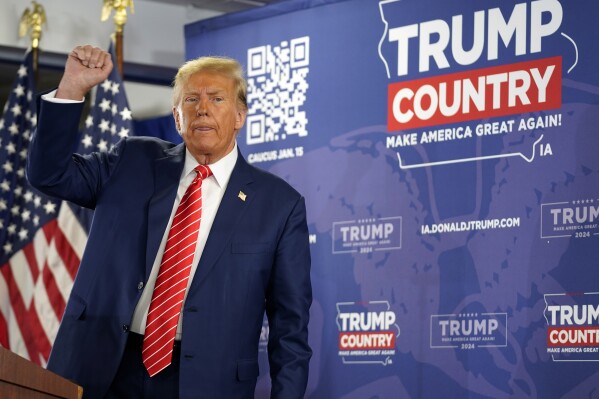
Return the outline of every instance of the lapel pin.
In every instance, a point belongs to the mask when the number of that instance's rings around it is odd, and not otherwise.
[[[245,202],[246,200],[247,195],[244,192],[240,191],[238,195],[238,199],[239,198],[243,201]]]

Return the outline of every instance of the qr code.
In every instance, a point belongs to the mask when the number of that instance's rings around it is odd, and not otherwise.
[[[266,45],[248,49],[247,71],[248,89],[247,95],[248,105],[248,115],[246,123],[247,145],[283,140],[292,135],[303,137],[308,135],[307,128],[308,118],[302,108],[306,100],[306,94],[308,87],[307,77],[309,70],[309,35],[288,41],[281,42],[279,46]]]

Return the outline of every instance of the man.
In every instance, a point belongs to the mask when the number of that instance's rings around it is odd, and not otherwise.
[[[310,259],[304,199],[283,180],[249,165],[238,152],[235,138],[246,118],[245,82],[239,64],[234,60],[210,57],[191,61],[181,67],[175,79],[173,116],[185,144],[177,145],[152,138],[130,138],[122,140],[111,151],[84,156],[71,153],[76,137],[84,95],[93,87],[106,79],[113,66],[108,52],[85,45],[70,52],[58,90],[42,97],[37,130],[30,145],[27,176],[33,186],[46,193],[96,210],[85,251],[48,364],[49,369],[83,386],[85,398],[253,398],[258,373],[258,344],[264,310],[268,316],[270,329],[268,349],[272,383],[271,398],[303,398],[311,353],[307,340],[307,327],[311,302]]]

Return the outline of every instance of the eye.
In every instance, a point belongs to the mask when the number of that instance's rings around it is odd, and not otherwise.
[[[224,97],[217,96],[212,98],[212,101],[216,103],[220,103],[224,101]]]
[[[193,103],[197,102],[197,97],[193,96],[188,96],[190,97],[185,97],[184,100],[185,103]]]

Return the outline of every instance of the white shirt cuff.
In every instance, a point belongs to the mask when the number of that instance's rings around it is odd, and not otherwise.
[[[80,101],[76,100],[57,98],[55,97],[57,90],[54,90],[41,96],[42,99],[46,101],[57,103],[82,103],[85,99],[80,100]]]

